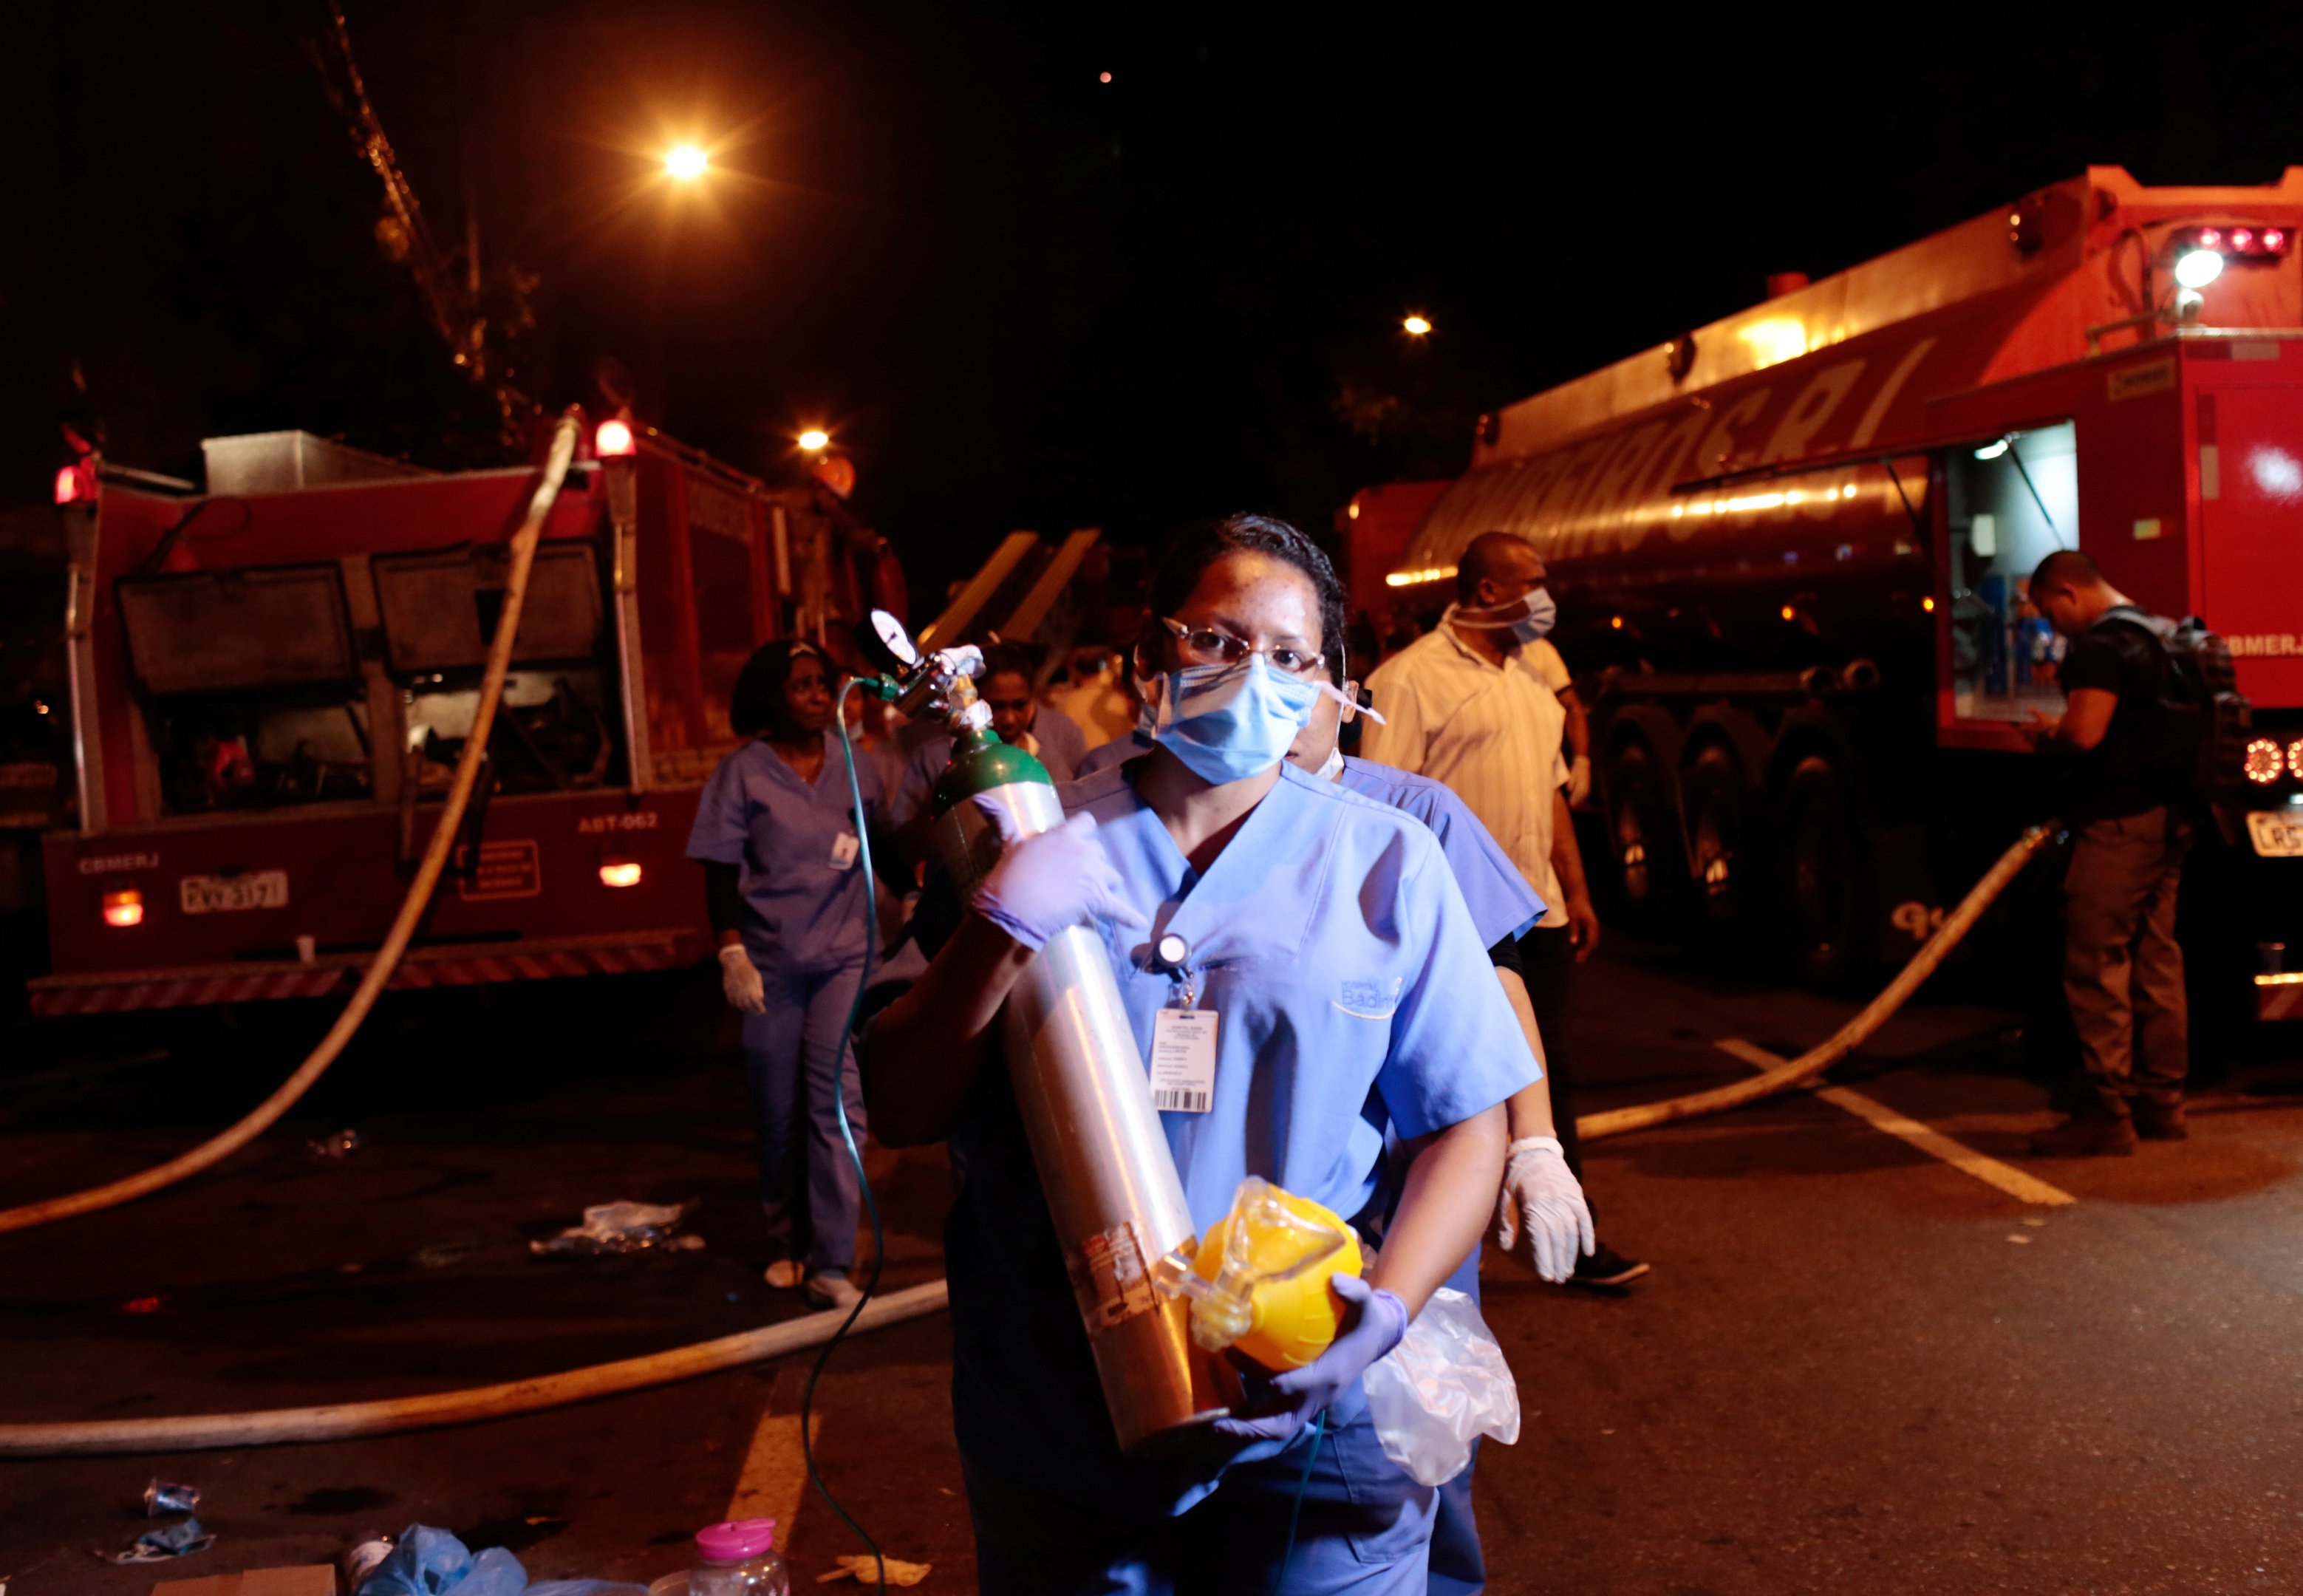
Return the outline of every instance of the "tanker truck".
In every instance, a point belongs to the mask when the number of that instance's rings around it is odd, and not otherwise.
[[[1556,639],[1591,713],[1602,857],[1591,864],[1629,908],[1747,943],[1768,927],[1810,984],[1831,984],[1906,957],[2018,826],[2054,814],[2063,764],[2024,735],[2033,712],[2060,713],[2055,639],[2027,603],[2028,576],[2050,550],[2079,547],[2147,609],[2202,618],[2228,642],[2251,714],[2231,780],[2213,794],[2219,844],[2193,876],[2221,884],[2184,916],[2194,965],[2272,1018],[2303,999],[2284,950],[2302,947],[2303,848],[2303,166],[2263,187],[2147,188],[2120,168],[2100,167],[1818,282],[1775,280],[1767,300],[1481,418],[1469,470],[1440,490],[1382,572],[1396,610],[1437,612],[1468,541],[1493,528],[1522,534],[1544,555],[1561,608]],[[1345,528],[1383,522],[1373,502]]]

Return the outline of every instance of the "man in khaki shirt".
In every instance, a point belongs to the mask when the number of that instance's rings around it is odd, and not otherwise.
[[[1364,757],[1440,781],[1477,815],[1548,908],[1544,918],[1521,940],[1524,975],[1544,1048],[1558,1137],[1579,1182],[1583,1177],[1576,1142],[1565,1032],[1574,970],[1596,948],[1600,926],[1586,883],[1568,806],[1570,768],[1562,751],[1568,714],[1528,652],[1549,629],[1553,610],[1543,562],[1531,545],[1511,534],[1492,531],[1474,539],[1458,560],[1457,598],[1436,629],[1381,664],[1367,683],[1384,723],[1370,723],[1362,739]],[[1603,1244],[1579,1263],[1573,1283],[1618,1287],[1648,1271],[1648,1263],[1624,1257]],[[1514,1103],[1514,1136],[1523,1136]]]

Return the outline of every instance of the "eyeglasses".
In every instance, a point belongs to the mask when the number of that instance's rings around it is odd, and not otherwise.
[[[1323,671],[1325,655],[1280,645],[1261,650],[1227,633],[1209,628],[1193,628],[1171,618],[1160,617],[1160,623],[1177,641],[1180,654],[1187,663],[1201,665],[1234,665],[1253,654],[1262,654],[1276,671],[1295,677],[1312,677]]]

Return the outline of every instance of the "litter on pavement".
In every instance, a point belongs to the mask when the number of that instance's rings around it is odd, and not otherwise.
[[[445,1596],[451,1591],[464,1596],[521,1596],[528,1583],[526,1570],[514,1555],[502,1547],[489,1548],[474,1556],[460,1539],[449,1531],[424,1524],[410,1524],[356,1588],[355,1596]]]
[[[164,1482],[156,1477],[149,1481],[143,1496],[147,1517],[196,1512],[202,1493],[198,1486],[185,1483]]]
[[[367,1570],[350,1581],[355,1596],[646,1596],[645,1587],[635,1583],[595,1579],[564,1579],[529,1583],[524,1566],[506,1548],[491,1547],[475,1555],[453,1533],[433,1526],[411,1524],[392,1544],[380,1538],[364,1543],[345,1558],[348,1573],[358,1558]],[[387,1546],[380,1556],[374,1555],[375,1547]]]
[[[127,1550],[114,1554],[97,1554],[117,1566],[125,1566],[164,1561],[205,1551],[215,1543],[216,1536],[204,1532],[197,1517],[186,1517],[181,1521],[146,1531]]]
[[[342,1161],[360,1148],[363,1140],[356,1129],[345,1128],[326,1136],[308,1142],[308,1149],[314,1158],[331,1161]]]
[[[677,1204],[651,1204],[625,1200],[585,1208],[582,1222],[549,1239],[530,1242],[531,1251],[539,1255],[623,1253],[652,1249],[696,1250],[705,1245],[700,1236],[674,1233],[696,1205],[693,1201]]]
[[[886,1583],[890,1586],[911,1586],[921,1583],[932,1570],[932,1564],[906,1562],[893,1558],[877,1558],[869,1554],[841,1554],[836,1560],[838,1566],[818,1576],[817,1583],[822,1583],[845,1578],[876,1584],[880,1580],[879,1565],[884,1559]]]

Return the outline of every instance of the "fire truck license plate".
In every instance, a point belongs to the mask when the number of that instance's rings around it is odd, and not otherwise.
[[[188,915],[283,908],[289,902],[288,876],[285,871],[271,870],[229,877],[186,876],[180,881],[180,902],[182,912]]]
[[[2303,809],[2291,815],[2263,811],[2250,811],[2248,815],[2248,827],[2255,851],[2261,857],[2303,857]]]

